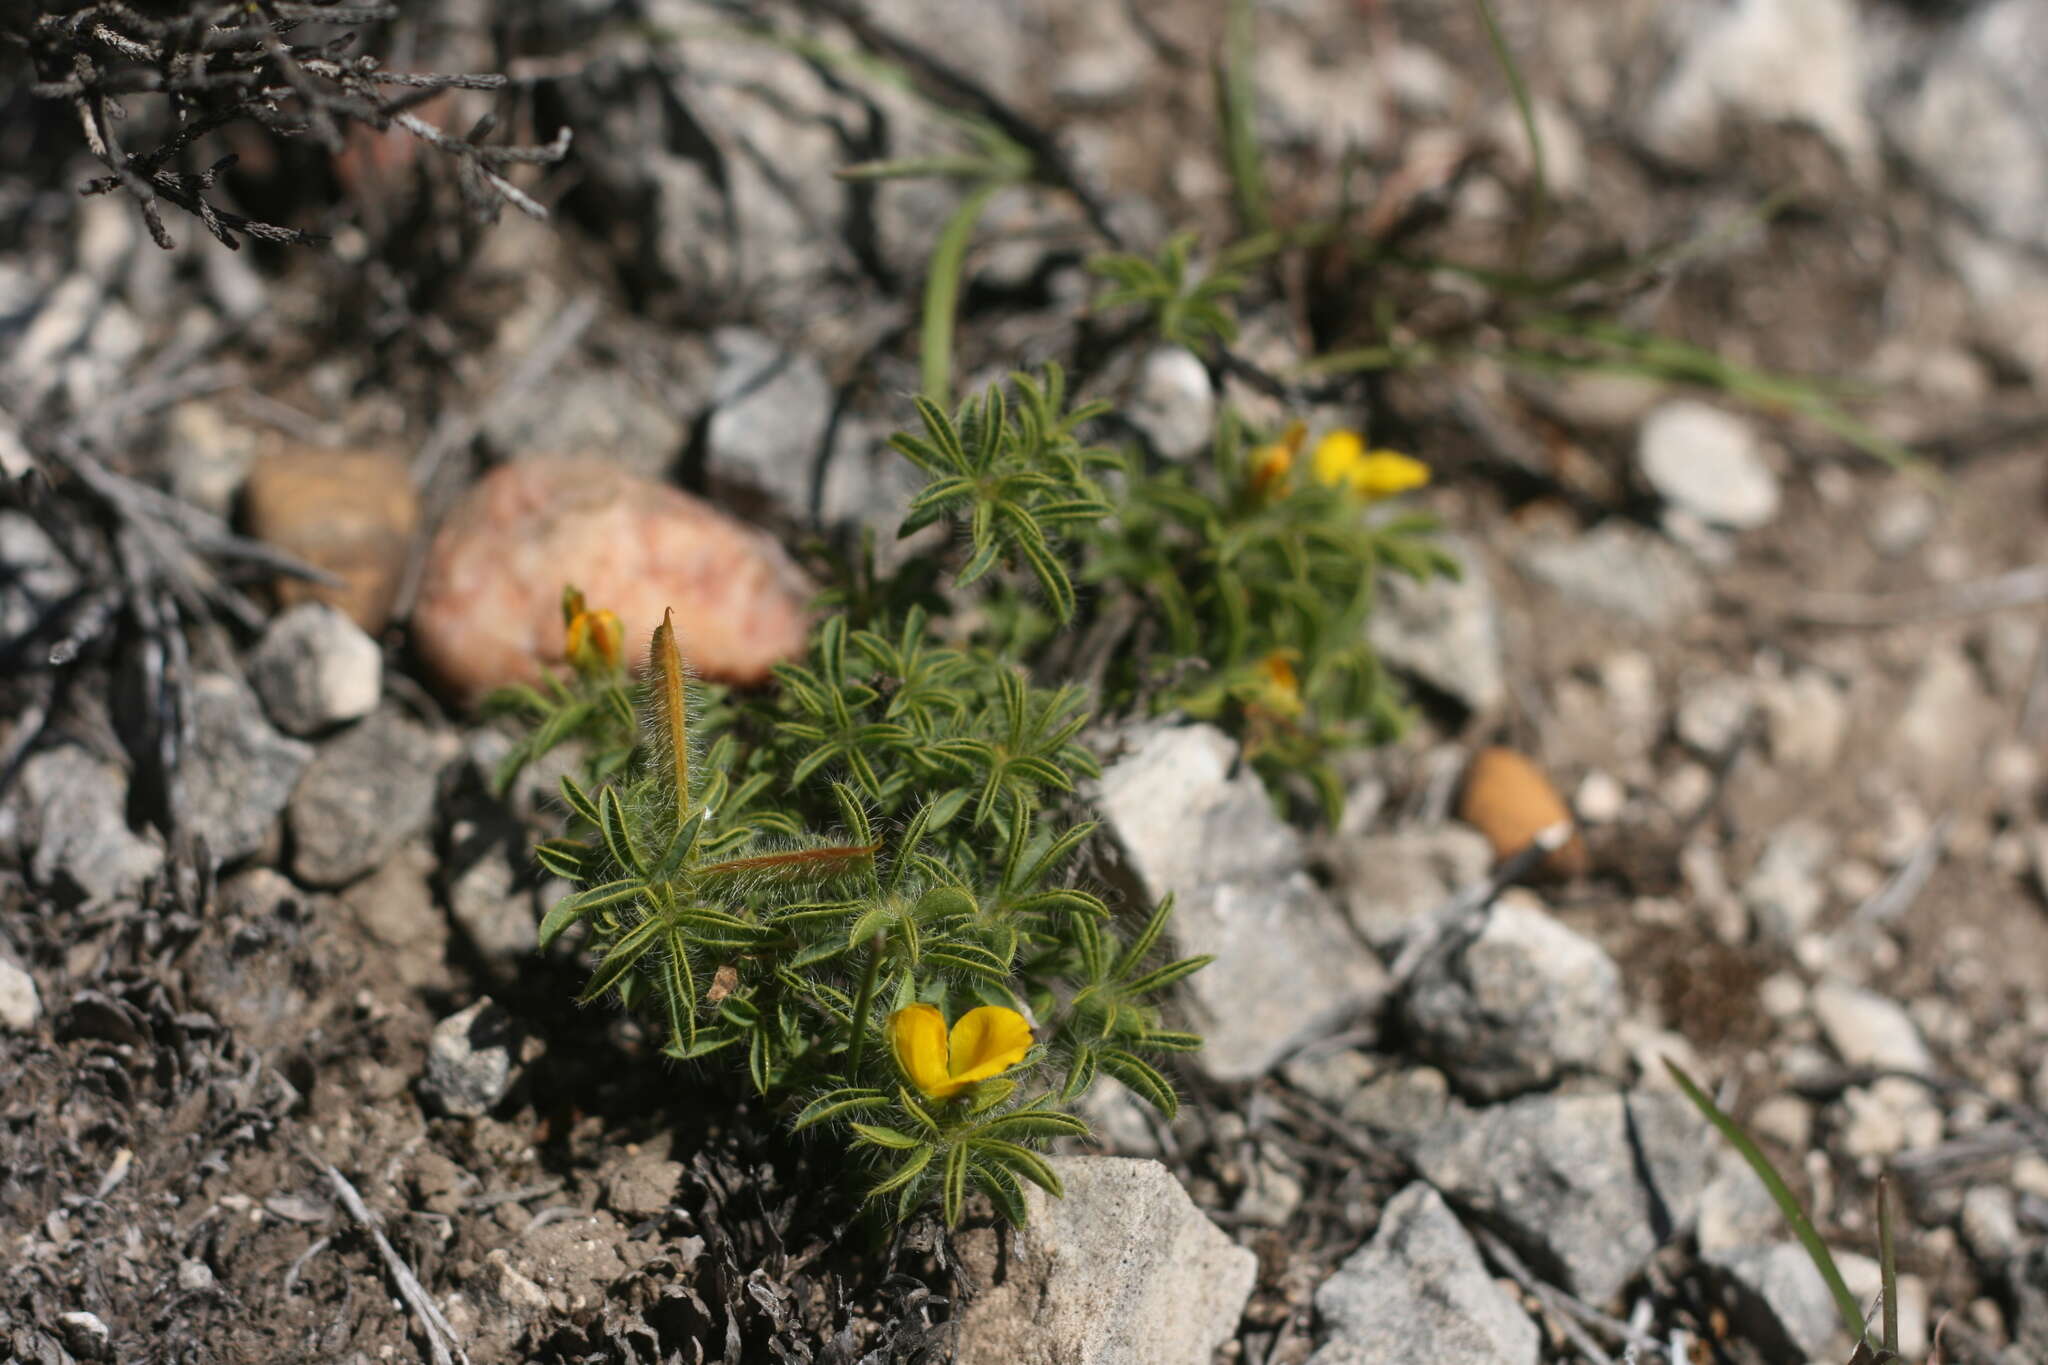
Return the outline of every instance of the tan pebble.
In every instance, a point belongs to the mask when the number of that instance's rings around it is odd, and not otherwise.
[[[342,580],[338,587],[280,577],[275,590],[282,607],[313,599],[344,610],[363,630],[374,635],[388,622],[418,519],[418,504],[408,468],[398,458],[385,452],[301,449],[268,455],[255,462],[244,489],[244,518],[250,534]]]
[[[439,531],[429,553],[412,621],[419,652],[450,691],[469,704],[498,686],[535,680],[565,659],[561,596],[565,583],[579,586],[590,605],[618,614],[638,665],[644,663],[649,635],[672,606],[687,660],[706,679],[743,684],[763,682],[774,664],[798,655],[807,637],[809,584],[777,542],[688,494],[596,460],[537,458],[502,466],[475,484]]]
[[[1571,821],[1570,812],[1550,780],[1532,761],[1512,749],[1493,747],[1480,751],[1467,771],[1458,816],[1485,834],[1498,858],[1505,858],[1527,846],[1536,835],[1555,824]],[[1570,878],[1585,874],[1590,861],[1583,841],[1575,829],[1568,842],[1547,857],[1540,869],[1553,877]]]

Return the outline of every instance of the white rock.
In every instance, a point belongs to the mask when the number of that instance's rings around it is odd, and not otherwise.
[[[1540,1350],[1540,1333],[1515,1300],[1489,1273],[1474,1243],[1437,1191],[1417,1181],[1388,1201],[1372,1241],[1338,1268],[1316,1293],[1316,1310],[1325,1328],[1324,1342],[1308,1365],[1410,1365],[1414,1362],[1457,1362],[1461,1365],[1534,1365]]]
[[[25,1034],[33,1031],[42,1013],[40,997],[33,978],[20,965],[0,955],[0,1029]]]
[[[1928,789],[1975,771],[1988,724],[1994,714],[1972,665],[1959,649],[1939,650],[1926,659],[1892,731],[1900,761],[1919,786]]]
[[[1768,1358],[1806,1360],[1823,1354],[1841,1328],[1833,1297],[1809,1256],[1797,1242],[1783,1241],[1760,1246],[1748,1246],[1707,1253],[1702,1256],[1734,1290],[1737,1321],[1744,1334],[1764,1349]]]
[[[1638,131],[1647,147],[1668,161],[1703,170],[1713,168],[1725,153],[1734,125],[1796,124],[1813,128],[1828,138],[1853,172],[1868,179],[1877,173],[1877,139],[1863,105],[1863,55],[1856,10],[1850,0],[1739,0],[1731,5],[1672,7],[1665,11],[1682,30],[1682,50],[1672,72],[1648,106]]]
[[[1833,833],[1813,820],[1794,818],[1772,833],[1754,871],[1742,886],[1743,899],[1761,929],[1781,942],[1791,942],[1810,930],[1828,901],[1823,873],[1837,846]]]
[[[249,663],[249,678],[272,721],[287,734],[306,736],[370,714],[380,701],[382,684],[382,651],[346,614],[322,602],[306,602],[290,608],[271,621]]]
[[[107,1324],[94,1313],[82,1311],[59,1313],[58,1324],[67,1348],[81,1360],[98,1361],[108,1358],[111,1347],[111,1331]]]
[[[1546,192],[1560,200],[1582,195],[1587,188],[1588,162],[1584,138],[1571,116],[1548,100],[1539,97],[1532,100],[1532,112],[1543,147]],[[1498,106],[1486,125],[1489,141],[1503,155],[1515,180],[1527,180],[1533,169],[1532,154],[1520,114],[1512,101]]]
[[[1931,1075],[1935,1066],[1920,1033],[1904,1007],[1872,991],[1826,979],[1813,988],[1810,1005],[1830,1045],[1847,1065]]]
[[[1743,419],[1697,400],[1677,400],[1661,405],[1644,420],[1639,435],[1636,460],[1646,480],[1662,498],[1710,523],[1737,529],[1753,529],[1769,523],[1778,513],[1781,497],[1778,478],[1765,460],[1756,431]]]
[[[1355,62],[1326,64],[1302,41],[1259,42],[1252,65],[1262,139],[1311,148],[1330,161],[1378,147],[1388,134],[1383,95],[1376,81]]]
[[[1764,710],[1771,756],[1779,762],[1811,772],[1826,771],[1838,759],[1849,728],[1849,709],[1840,689],[1819,670],[1801,669],[1786,677],[1767,681],[1758,687],[1758,700]]]
[[[1904,97],[1886,101],[1887,130],[1912,169],[1991,232],[2037,250],[2048,248],[2048,151],[2039,134],[2048,117],[2048,95],[2039,76],[2048,68],[2048,14],[2036,0],[1994,0],[1975,7],[1963,21],[1947,28],[1934,54],[1911,59],[1913,87]]]
[[[1207,1361],[1236,1331],[1257,1274],[1257,1258],[1236,1245],[1197,1209],[1172,1173],[1155,1161],[1107,1157],[1053,1157],[1052,1164],[1066,1190],[1063,1198],[1051,1198],[1032,1184],[1025,1187],[1029,1224],[1013,1230],[973,1227],[959,1237],[959,1255],[980,1290],[962,1311],[956,1358],[960,1365],[1186,1365]]]
[[[475,1118],[487,1114],[508,1095],[518,1075],[515,1029],[510,1015],[487,997],[436,1024],[430,1038],[422,1091],[444,1114]]]
[[[1095,800],[1142,899],[1155,902],[1171,891],[1176,899],[1170,935],[1182,954],[1213,954],[1228,970],[1199,972],[1187,980],[1187,993],[1207,1034],[1204,1048],[1190,1060],[1217,1080],[1246,1080],[1263,1073],[1298,1043],[1347,1019],[1375,1011],[1388,989],[1384,968],[1344,925],[1336,906],[1306,872],[1303,842],[1276,814],[1257,774],[1236,767],[1237,746],[1214,726],[1198,725],[1140,730],[1136,751],[1109,766],[1096,788]]]
[[[1846,1117],[1838,1129],[1842,1152],[1857,1160],[1889,1158],[1903,1151],[1932,1147],[1941,1140],[1945,1127],[1943,1113],[1924,1086],[1902,1077],[1885,1077],[1866,1087],[1850,1087],[1841,1098]]]
[[[1192,352],[1181,346],[1160,346],[1146,355],[1141,363],[1135,390],[1125,413],[1159,455],[1173,461],[1186,461],[1204,449],[1215,435],[1216,399],[1206,368]]]
[[[1747,722],[1754,707],[1754,687],[1747,679],[1721,673],[1686,689],[1677,709],[1673,727],[1681,741],[1703,757],[1714,759],[1726,753]]]
[[[1498,604],[1478,546],[1461,537],[1443,537],[1439,547],[1456,556],[1463,570],[1457,579],[1436,578],[1421,582],[1391,572],[1382,576],[1383,594],[1368,622],[1367,637],[1384,662],[1483,714],[1495,710],[1506,698],[1505,668]]]
[[[1587,825],[1600,825],[1612,822],[1623,813],[1627,802],[1627,790],[1613,775],[1598,769],[1587,772],[1577,788],[1572,799],[1572,809],[1580,822]]]
[[[1935,498],[1924,488],[1906,485],[1902,475],[1900,484],[1889,489],[1871,509],[1866,533],[1873,547],[1886,558],[1898,558],[1918,548],[1932,533],[1937,523],[1939,508]]]

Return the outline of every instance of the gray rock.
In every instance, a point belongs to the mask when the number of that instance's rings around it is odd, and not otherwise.
[[[1343,1264],[1316,1292],[1315,1305],[1324,1326],[1324,1342],[1308,1365],[1409,1365],[1413,1362],[1457,1362],[1461,1365],[1535,1365],[1541,1344],[1538,1328],[1488,1272],[1473,1241],[1436,1191],[1419,1181],[1408,1186],[1387,1203],[1372,1241]]]
[[[1305,853],[1299,834],[1278,818],[1258,777],[1248,769],[1230,775],[1238,753],[1232,740],[1210,725],[1142,730],[1136,750],[1108,767],[1096,788],[1095,801],[1143,900],[1176,896],[1171,935],[1182,954],[1213,954],[1228,970],[1198,972],[1186,982],[1188,995],[1209,1032],[1204,1049],[1191,1060],[1216,1080],[1243,1080],[1262,1074],[1299,1043],[1352,1017],[1376,1011],[1387,991],[1386,973],[1378,960],[1346,930],[1336,907],[1303,869]]]
[[[1422,1056],[1443,1069],[1464,1092],[1489,1101],[1543,1086],[1569,1072],[1595,1069],[1612,1057],[1622,1004],[1619,968],[1599,945],[1563,925],[1526,896],[1509,896],[1493,906],[1478,937],[1428,956],[1401,997],[1398,1011]]]
[[[111,1354],[111,1332],[107,1324],[94,1313],[83,1311],[59,1313],[57,1321],[67,1349],[80,1360],[93,1361],[107,1360]]]
[[[1121,6],[1082,6],[1065,16],[1074,24],[1073,36],[1063,45],[1051,75],[1054,98],[1066,106],[1099,106],[1122,102],[1137,94],[1156,60],[1154,50]]]
[[[1703,1256],[1762,1246],[1785,1234],[1785,1220],[1761,1180],[1732,1148],[1726,1148],[1717,1159],[1717,1172],[1702,1193],[1695,1239]]]
[[[187,745],[172,785],[172,800],[184,826],[204,837],[210,855],[222,863],[235,862],[264,848],[313,753],[310,746],[277,733],[267,721],[255,696],[237,679],[224,673],[203,674],[191,684]]]
[[[1416,919],[1445,904],[1455,892],[1485,879],[1495,858],[1485,837],[1469,826],[1448,823],[1368,836],[1331,840],[1324,851],[1337,890],[1352,922],[1382,956],[1395,953]]]
[[[1680,740],[1702,757],[1717,758],[1726,753],[1748,721],[1754,707],[1753,688],[1748,680],[1734,675],[1717,674],[1686,688],[1674,715],[1674,730]]]
[[[1844,1091],[1840,1101],[1841,1117],[1835,1125],[1835,1146],[1851,1159],[1888,1158],[1908,1149],[1925,1149],[1938,1144],[1944,1135],[1945,1119],[1940,1105],[1919,1082],[1900,1077],[1886,1076],[1867,1086],[1853,1086]]]
[[[818,359],[806,352],[787,350],[760,332],[729,326],[711,336],[718,367],[713,386],[713,409],[706,435],[706,473],[713,486],[763,498],[775,513],[789,519],[807,519],[813,503],[812,482],[833,403],[833,393]]]
[[[1705,1122],[1681,1094],[1643,1091],[1627,1094],[1538,1095],[1474,1111],[1456,1109],[1409,1145],[1411,1160],[1422,1175],[1455,1205],[1489,1223],[1553,1282],[1596,1305],[1610,1300],[1656,1249],[1693,1219],[1710,1173],[1716,1142]]]
[[[1550,536],[1527,543],[1514,555],[1517,566],[1527,575],[1552,587],[1567,599],[1611,613],[1652,629],[1673,627],[1706,607],[1706,586],[1684,554],[1666,541],[1632,526],[1610,520],[1581,535]]]
[[[32,878],[41,885],[67,884],[93,902],[133,895],[161,868],[164,856],[160,844],[131,830],[126,820],[127,776],[121,769],[73,746],[49,749],[32,756],[20,769],[20,836]]]
[[[1828,1042],[1848,1065],[1932,1075],[1934,1063],[1918,1028],[1903,1006],[1872,991],[1829,978],[1814,986],[1809,1004]]]
[[[1885,129],[1912,170],[1993,234],[2038,251],[2048,247],[2048,150],[2039,133],[2048,122],[2048,88],[2039,77],[2048,67],[2048,13],[2034,0],[1991,0],[1945,33],[1934,53],[1908,61],[1908,73],[1917,83],[1900,98],[1884,101]]]
[[[1663,499],[1713,525],[1750,530],[1768,524],[1778,513],[1781,497],[1777,476],[1765,460],[1757,434],[1747,421],[1697,400],[1678,400],[1662,404],[1642,422],[1635,458],[1646,481]]]
[[[2002,1184],[1987,1183],[1972,1186],[1963,1196],[1959,1224],[1964,1244],[1982,1266],[1994,1269],[2022,1251],[2026,1244],[2018,1220],[2017,1199],[2013,1190]]]
[[[8,644],[36,627],[48,612],[80,589],[82,582],[75,568],[33,519],[19,511],[0,510],[0,647]]]
[[[430,1034],[422,1094],[440,1112],[457,1117],[479,1117],[487,1114],[508,1096],[519,1073],[516,1030],[511,1015],[486,997],[464,1010],[441,1021]]]
[[[1645,109],[1636,129],[1644,144],[1658,156],[1679,165],[1707,171],[1720,162],[1741,127],[1786,124],[1808,127],[1824,135],[1854,172],[1867,178],[1877,172],[1876,135],[1863,104],[1864,59],[1856,10],[1849,0],[1743,0],[1733,5],[1671,7],[1665,12],[1679,31],[1679,53],[1669,75]]]
[[[1745,1339],[1757,1347],[1771,1361],[1795,1365],[1821,1356],[1841,1326],[1831,1292],[1803,1247],[1796,1242],[1785,1241],[1704,1253],[1703,1259],[1731,1289],[1736,1322]]]
[[[670,392],[658,392],[636,374],[620,369],[572,362],[552,369],[534,388],[498,406],[486,424],[485,435],[495,448],[516,455],[600,456],[656,481],[668,477],[687,444],[695,411],[680,411]],[[685,400],[702,405],[700,389]]]
[[[1256,1256],[1235,1244],[1197,1209],[1172,1173],[1155,1161],[1105,1157],[1052,1157],[1066,1194],[1058,1200],[1027,1184],[1028,1225],[1018,1229],[971,1228],[958,1239],[961,1259],[980,1290],[962,1312],[957,1355],[958,1365],[1184,1365],[1205,1361],[1236,1332],[1257,1273]]]
[[[1209,444],[1215,431],[1216,398],[1204,365],[1193,353],[1180,346],[1160,346],[1145,356],[1139,366],[1135,387],[1124,413],[1159,455],[1174,462],[1190,459]]]
[[[1368,639],[1384,661],[1478,712],[1492,712],[1506,697],[1505,669],[1498,605],[1482,559],[1475,544],[1461,537],[1445,537],[1439,546],[1456,556],[1463,569],[1459,578],[1417,581],[1396,573],[1383,574],[1383,594],[1368,622]]]
[[[296,844],[295,869],[303,882],[330,887],[346,883],[378,866],[400,845],[427,826],[433,814],[438,773],[459,747],[454,742],[387,708],[322,745],[290,797],[288,816]]]
[[[273,619],[249,662],[249,678],[272,721],[287,734],[306,736],[371,714],[379,703],[382,683],[382,654],[377,644],[344,613],[326,603],[309,601],[293,607]]]
[[[450,914],[480,954],[493,961],[513,961],[534,951],[537,946],[537,923],[532,898],[519,883],[519,875],[506,851],[508,835],[517,840],[520,828],[510,822],[461,819],[450,828],[450,842],[456,850],[469,850],[473,855],[449,878],[445,888]]]
[[[0,956],[0,1030],[24,1034],[33,1032],[42,1012],[40,996],[33,978],[21,966],[4,956]]]
[[[681,1163],[667,1158],[653,1150],[642,1150],[626,1157],[605,1180],[605,1204],[623,1218],[633,1221],[659,1217],[673,1206],[685,1169]]]
[[[1824,875],[1834,855],[1836,843],[1833,833],[1813,820],[1795,818],[1773,831],[1751,876],[1743,883],[1741,895],[1762,932],[1780,942],[1791,943],[1810,930],[1828,901]]]

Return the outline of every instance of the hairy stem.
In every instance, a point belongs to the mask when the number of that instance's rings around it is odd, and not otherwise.
[[[853,1031],[848,1054],[848,1083],[858,1085],[870,1013],[883,957],[884,943],[881,934],[870,939],[868,961],[856,999],[852,1027]]]

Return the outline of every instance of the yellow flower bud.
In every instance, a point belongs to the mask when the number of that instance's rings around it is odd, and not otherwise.
[[[623,658],[623,626],[617,615],[608,609],[587,610],[582,608],[579,595],[578,608],[566,625],[564,653],[574,667],[587,671],[599,668],[618,669]]]
[[[1262,498],[1282,491],[1307,431],[1303,423],[1294,421],[1278,440],[1255,448],[1250,456],[1248,483],[1253,494]]]
[[[973,1084],[994,1077],[1018,1064],[1035,1041],[1028,1023],[1020,1013],[1000,1006],[981,1006],[966,1013],[953,1024],[949,1035],[942,1012],[928,1004],[915,1004],[892,1013],[887,1024],[896,1060],[904,1076],[928,1099],[947,1100]]]

